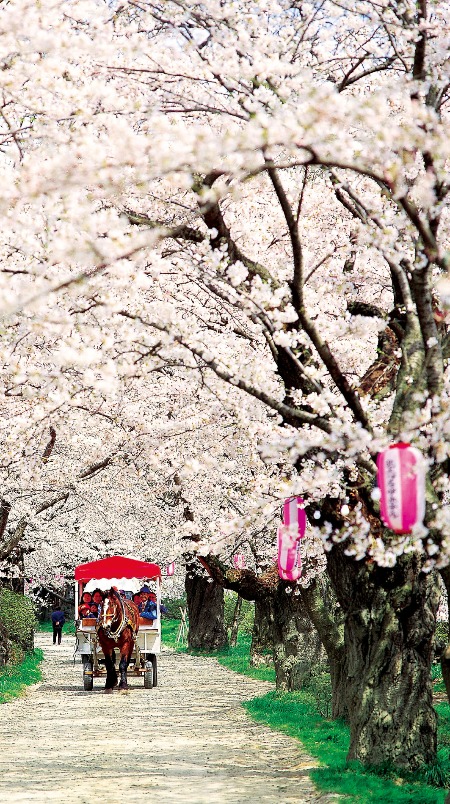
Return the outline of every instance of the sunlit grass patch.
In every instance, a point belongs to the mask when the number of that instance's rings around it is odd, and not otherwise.
[[[345,800],[352,804],[369,804],[382,797],[391,804],[443,804],[446,793],[445,789],[438,789],[431,785],[443,783],[441,773],[445,773],[448,763],[443,756],[434,768],[425,768],[416,774],[404,774],[392,767],[367,769],[357,762],[348,763],[346,759],[349,742],[349,728],[344,722],[326,720],[318,714],[315,708],[314,696],[307,692],[279,693],[274,691],[245,703],[244,707],[254,719],[301,741],[307,751],[321,764],[311,771],[311,776],[320,790],[348,796]]]
[[[4,703],[12,699],[21,695],[26,687],[39,682],[42,678],[42,674],[39,665],[44,658],[42,650],[36,649],[32,653],[26,654],[24,659],[20,664],[14,665],[10,665],[0,668],[0,703]]]

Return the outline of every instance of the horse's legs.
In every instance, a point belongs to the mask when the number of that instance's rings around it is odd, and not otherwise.
[[[106,680],[105,685],[105,690],[112,690],[116,686],[117,682],[117,673],[115,667],[114,658],[114,650],[110,653],[104,652],[105,660],[105,665],[107,672]]]
[[[126,644],[124,653],[121,652],[121,656],[119,664],[120,678],[119,689],[128,689],[127,676],[127,670],[130,659],[130,656],[128,651],[128,647]]]

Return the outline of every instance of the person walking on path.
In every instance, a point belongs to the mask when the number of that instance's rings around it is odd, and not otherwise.
[[[53,612],[51,616],[53,631],[53,644],[56,644],[56,640],[58,640],[57,643],[59,646],[61,643],[62,629],[65,622],[65,616],[62,610],[58,607]]]

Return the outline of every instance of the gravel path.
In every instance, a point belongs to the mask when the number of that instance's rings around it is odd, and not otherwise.
[[[106,802],[110,804],[149,802],[156,804],[314,804],[336,801],[335,797],[318,794],[307,774],[315,761],[301,751],[296,741],[251,721],[240,705],[243,701],[266,692],[271,685],[240,676],[220,666],[215,660],[165,652],[159,658],[159,685],[154,690],[144,690],[142,680],[131,676],[131,692],[102,695],[103,680],[96,679],[93,692],[83,692],[80,663],[72,664],[73,638],[66,635],[60,647],[50,645],[51,634],[39,634],[36,643],[45,650],[44,681],[28,690],[24,697],[0,706],[0,802],[29,804]]]

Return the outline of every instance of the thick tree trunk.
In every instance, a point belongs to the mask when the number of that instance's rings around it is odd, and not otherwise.
[[[274,635],[275,603],[277,614],[276,659],[278,666],[277,680],[282,688],[298,688],[301,683],[302,671],[299,676],[296,670],[307,667],[310,674],[311,662],[322,662],[325,657],[319,642],[324,646],[329,661],[332,686],[332,718],[347,718],[347,666],[344,642],[343,616],[326,576],[313,580],[308,588],[300,587],[300,597],[285,595],[286,584],[280,581],[276,567],[272,567],[263,575],[258,577],[250,570],[231,570],[223,566],[215,556],[210,556],[206,559],[200,559],[221,585],[235,591],[245,599],[255,601],[255,614],[251,653],[251,664],[256,665],[269,662],[269,652],[274,653]],[[289,598],[288,608],[283,612],[284,601]],[[319,636],[314,633],[314,624]],[[300,623],[302,632],[297,631]],[[292,673],[288,669],[292,664]]]
[[[253,666],[268,665],[273,663],[273,595],[267,595],[255,600],[255,609],[252,639],[250,654],[250,664]]]
[[[188,647],[192,649],[208,651],[224,647],[227,643],[227,635],[224,623],[224,588],[204,574],[200,574],[198,564],[192,566],[188,566],[185,583],[189,621],[188,642]]]
[[[325,655],[318,633],[305,610],[300,596],[294,594],[291,587],[285,583],[280,583],[275,593],[273,611],[274,617],[273,621],[274,659],[277,689],[283,689],[291,691],[301,689],[306,678],[310,677],[315,666],[324,661]]]
[[[231,628],[230,639],[230,645],[233,647],[236,647],[239,628],[239,621],[242,605],[242,597],[238,595],[233,615],[233,619]]]
[[[345,643],[348,661],[349,707],[351,738],[348,758],[375,765],[387,762],[413,770],[436,759],[436,715],[432,703],[431,665],[439,590],[436,575],[420,573],[420,561],[416,555],[402,556],[393,569],[380,568],[375,564],[365,564],[346,558],[342,549],[336,546],[328,556],[329,569],[335,591],[345,612]]]

